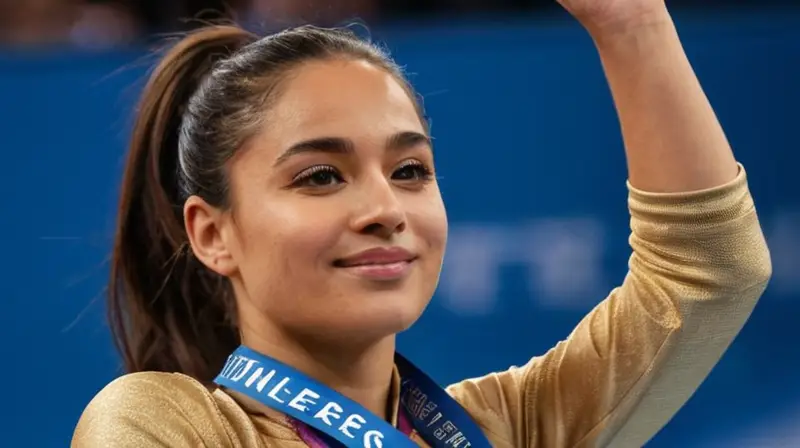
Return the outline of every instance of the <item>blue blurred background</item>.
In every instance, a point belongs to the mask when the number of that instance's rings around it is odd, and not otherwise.
[[[354,15],[369,19],[374,37],[386,42],[425,99],[437,145],[438,169],[452,227],[449,250],[438,294],[422,321],[401,338],[401,349],[443,383],[522,363],[554,345],[623,278],[629,253],[624,158],[614,110],[590,39],[549,1],[385,2],[364,0],[282,2],[273,0],[255,0],[237,4],[240,20],[272,28],[299,21],[333,23]],[[192,15],[203,2],[86,2],[75,0],[0,1],[0,147],[3,163],[0,232],[4,236],[0,379],[11,402],[0,421],[3,447],[67,447],[74,425],[87,401],[121,371],[104,320],[104,292],[120,174],[134,103],[154,58],[148,54],[152,33],[187,27],[178,18]],[[800,324],[800,203],[798,133],[800,94],[800,11],[776,4],[733,9],[713,1],[698,9],[674,0],[675,15],[688,52],[741,161],[745,164],[774,260],[774,279],[754,315],[727,355],[687,405],[648,447],[800,447],[800,351],[796,330]]]

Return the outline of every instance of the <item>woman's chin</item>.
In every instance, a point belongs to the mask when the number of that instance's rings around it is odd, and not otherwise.
[[[347,324],[343,325],[354,339],[368,339],[379,340],[384,338],[404,331],[411,327],[419,318],[421,314],[420,310],[414,309],[406,304],[406,306],[393,309],[389,307],[384,307],[368,315],[353,316],[353,319]]]
[[[409,303],[400,304],[396,303],[373,304],[356,307],[344,307],[333,316],[320,316],[319,322],[307,323],[301,331],[317,339],[321,339],[336,345],[369,345],[406,330],[416,322],[422,313],[422,309]]]

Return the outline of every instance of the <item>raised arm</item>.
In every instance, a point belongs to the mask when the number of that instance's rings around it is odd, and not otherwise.
[[[684,53],[663,0],[561,0],[562,4],[584,24],[596,42],[620,116],[629,168],[632,255],[626,280],[580,323],[570,336],[542,357],[535,358],[522,367],[455,384],[448,390],[470,410],[498,447],[640,447],[662,428],[693,394],[741,329],[766,286],[771,270],[769,255],[750,195],[744,170],[737,164],[724,135]]]
[[[664,6],[664,0],[562,0],[564,4],[592,2],[590,6],[571,6],[575,13],[586,25],[596,44],[619,115],[626,151],[630,182],[635,188],[650,192],[689,192],[715,187],[731,181],[737,175],[737,166],[733,154],[721,127],[694,73],[680,42],[673,22]],[[582,8],[601,8],[603,4],[609,5],[609,10],[601,13],[582,12]],[[625,13],[627,4],[636,12]],[[613,20],[615,16],[628,18]]]

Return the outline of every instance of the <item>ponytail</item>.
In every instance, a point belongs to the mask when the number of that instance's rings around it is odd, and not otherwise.
[[[188,34],[164,56],[150,77],[141,98],[124,171],[109,287],[108,316],[115,342],[128,372],[151,370],[183,373],[205,382],[211,381],[240,340],[235,321],[232,292],[228,281],[207,269],[190,253],[182,216],[183,200],[178,149],[182,117],[189,101],[215,63],[255,40],[254,36],[235,26],[213,26]]]

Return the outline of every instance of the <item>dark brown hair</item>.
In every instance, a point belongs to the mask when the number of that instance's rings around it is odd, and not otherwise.
[[[183,221],[182,207],[188,196],[198,195],[211,205],[224,208],[229,205],[226,163],[264,121],[268,103],[275,99],[280,82],[290,70],[307,61],[342,57],[367,61],[390,72],[412,93],[401,72],[384,51],[346,29],[324,29],[305,25],[262,38],[235,26],[208,26],[188,34],[168,51],[152,73],[142,95],[129,148],[121,192],[109,290],[108,314],[113,335],[129,372],[152,370],[184,373],[205,382],[211,381],[239,342],[233,294],[228,280],[210,271],[191,254]]]

